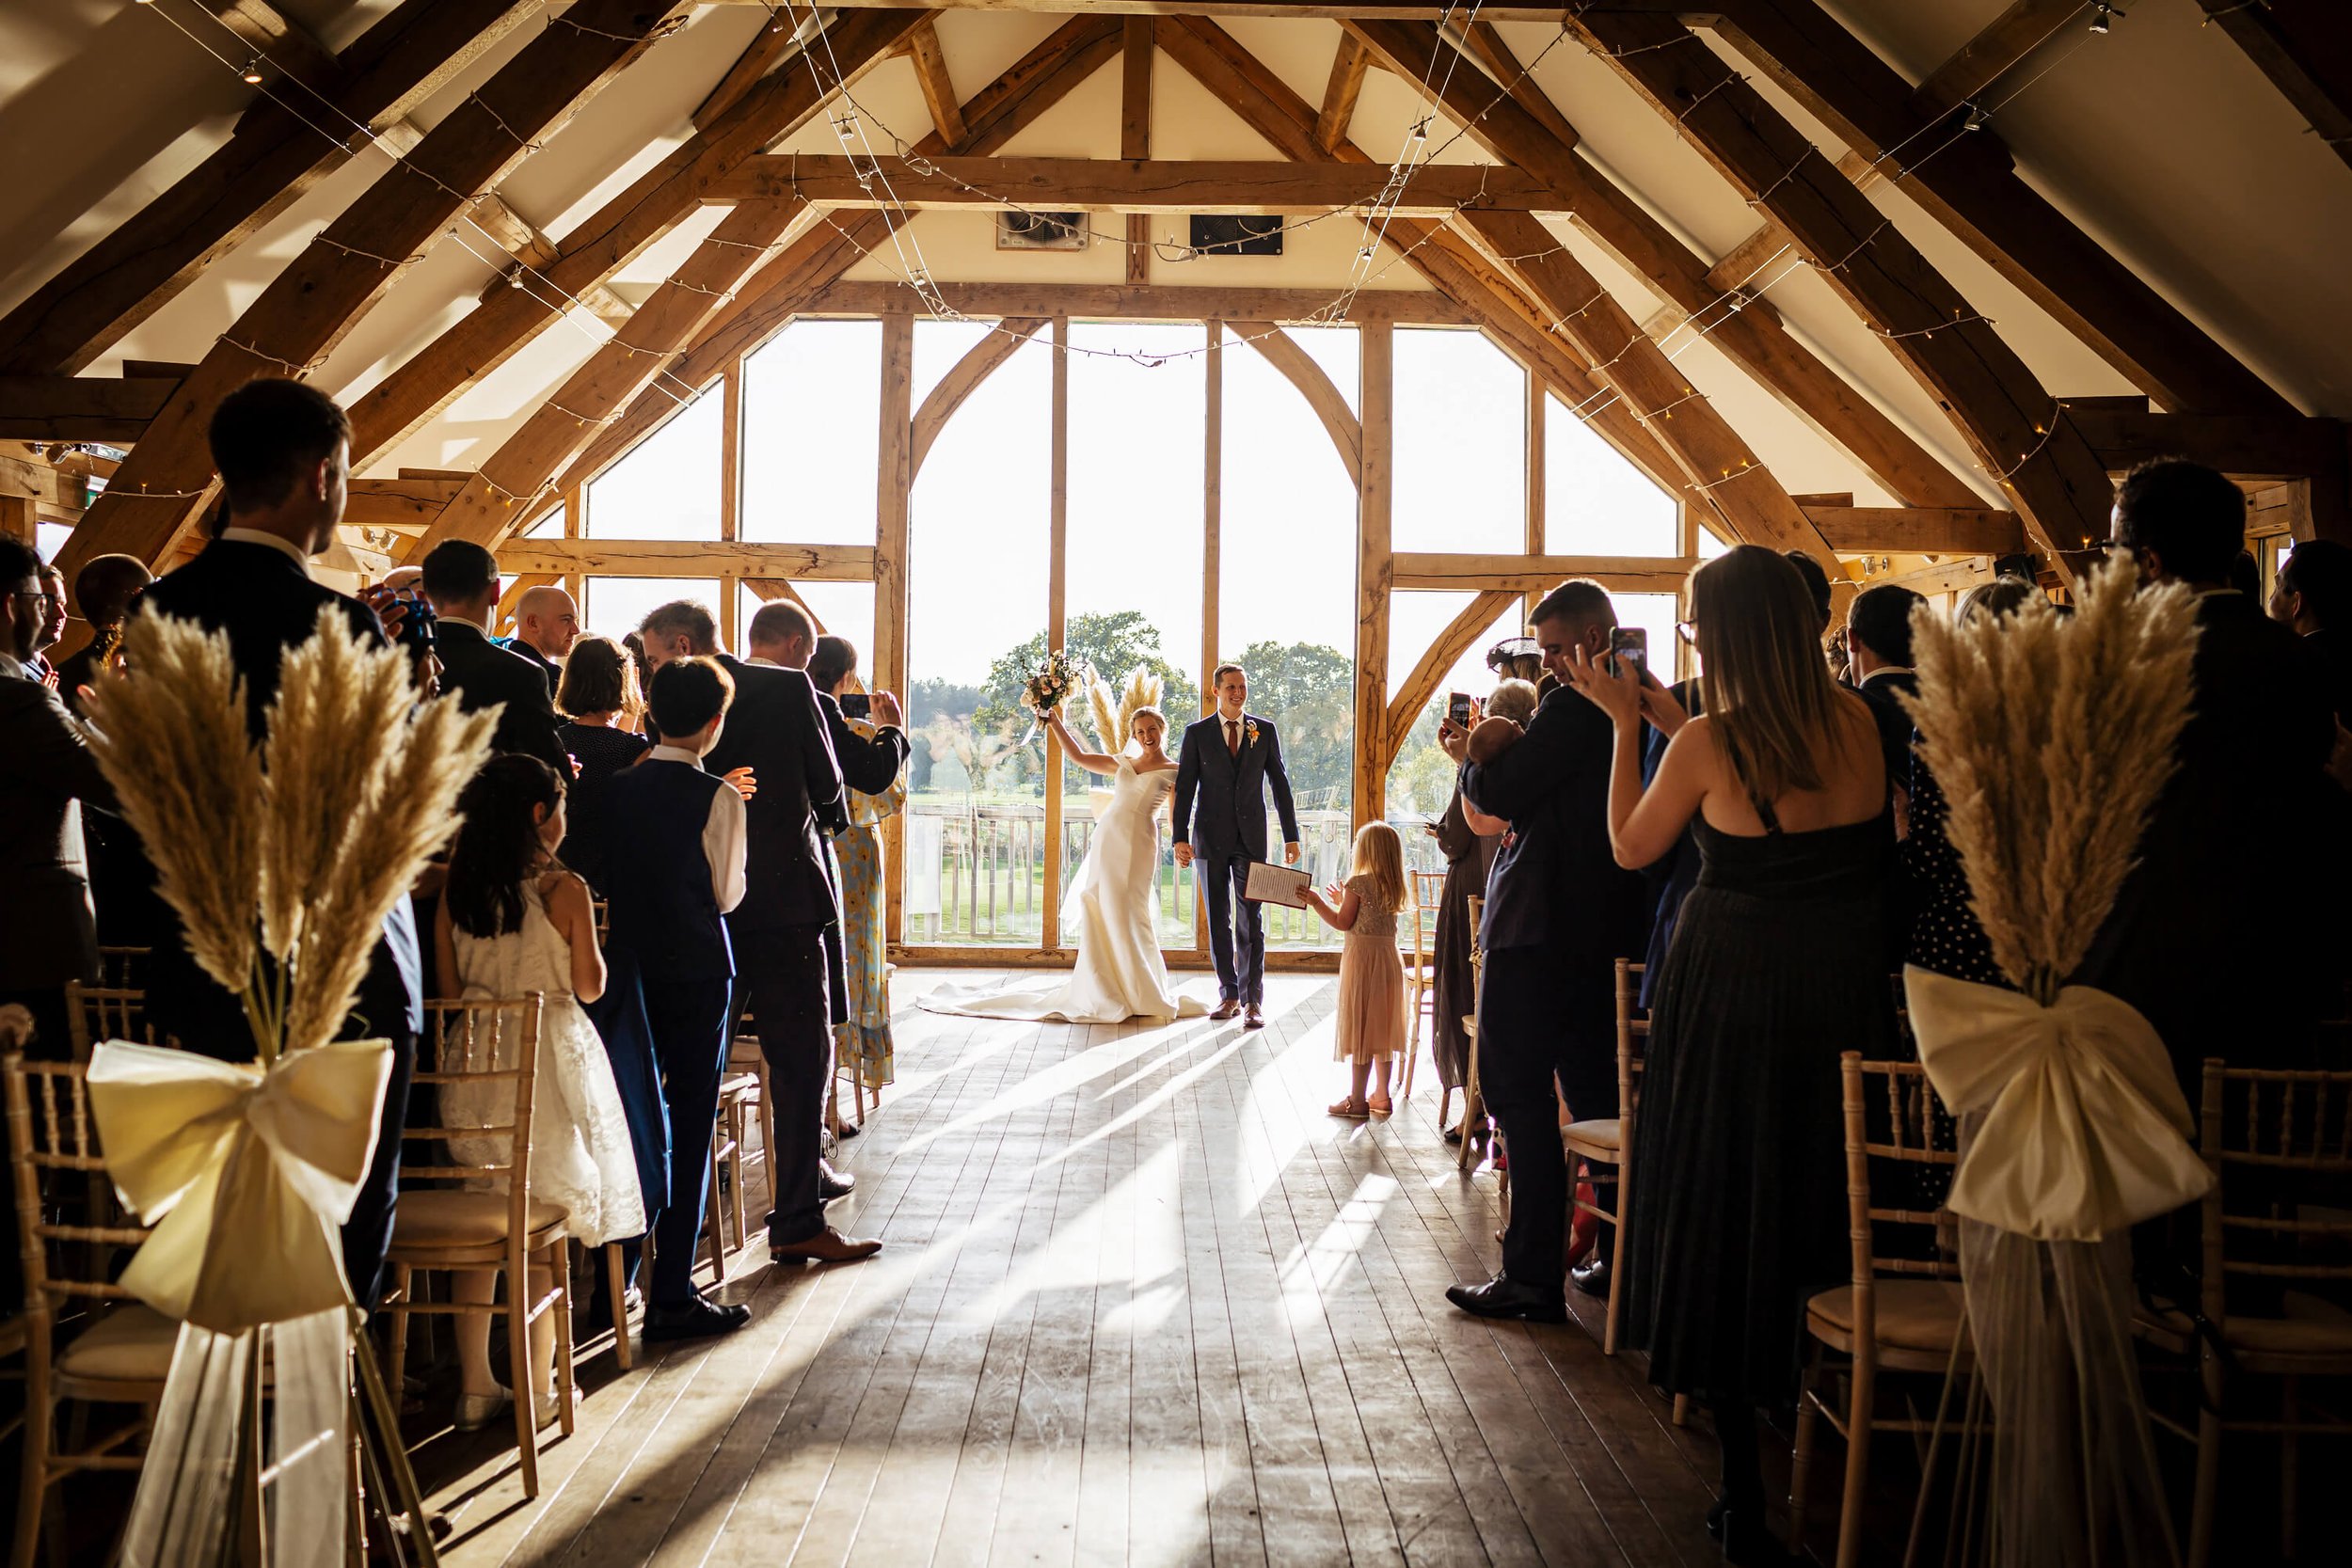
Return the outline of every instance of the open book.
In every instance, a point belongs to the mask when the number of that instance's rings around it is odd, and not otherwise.
[[[1311,884],[1311,879],[1306,872],[1265,863],[1251,863],[1248,872],[1244,895],[1249,901],[1279,904],[1303,909],[1308,907],[1304,894]]]

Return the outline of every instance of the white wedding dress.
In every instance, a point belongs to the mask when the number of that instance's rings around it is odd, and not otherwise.
[[[602,1038],[572,993],[570,946],[549,920],[535,879],[523,885],[524,911],[518,930],[485,939],[455,929],[453,942],[462,996],[472,1001],[544,994],[532,1103],[531,1197],[565,1210],[567,1234],[588,1245],[642,1235],[646,1225],[634,1147],[612,1069]],[[443,1086],[441,1107],[450,1127],[502,1125],[509,1114],[473,1101],[514,1098],[504,1084],[460,1084]],[[494,1135],[478,1138],[452,1137],[454,1157],[468,1164],[503,1163],[508,1139]],[[513,1066],[511,1053],[500,1050],[500,1068]],[[512,1037],[501,1029],[501,1047]]]
[[[1062,903],[1061,930],[1065,938],[1074,936],[1078,951],[1075,972],[1067,982],[1005,986],[942,987],[923,997],[921,1006],[932,1011],[1013,1019],[1116,1023],[1132,1018],[1167,1019],[1204,1015],[1210,1005],[1197,997],[1178,997],[1170,990],[1154,924],[1155,874],[1162,850],[1156,818],[1173,788],[1174,769],[1139,772],[1123,757],[1114,780],[1110,803],[1098,821],[1091,846]]]

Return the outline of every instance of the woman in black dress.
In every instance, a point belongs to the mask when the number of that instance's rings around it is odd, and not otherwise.
[[[1708,714],[1692,719],[1628,661],[1580,661],[1571,677],[1615,722],[1610,826],[1619,863],[1643,866],[1665,853],[1691,824],[1702,862],[1659,978],[1632,1177],[1626,1323],[1634,1344],[1650,1352],[1652,1382],[1712,1408],[1724,1454],[1724,1490],[1708,1518],[1733,1561],[1770,1560],[1778,1549],[1766,1528],[1755,1412],[1788,1406],[1797,1390],[1805,1300],[1849,1277],[1839,1053],[1890,1054],[1896,1031],[1883,955],[1883,895],[1894,846],[1885,767],[1870,709],[1831,681],[1820,658],[1811,599],[1797,571],[1773,550],[1740,546],[1693,573],[1691,611],[1707,673]],[[1644,718],[1673,736],[1653,782],[1644,789],[1641,757]]]
[[[567,847],[569,863],[599,893],[602,887],[600,847],[604,836],[598,810],[602,784],[618,771],[638,762],[651,743],[620,724],[642,707],[635,661],[621,644],[606,636],[581,635],[567,655],[554,705],[567,719],[558,729],[559,742],[573,758],[579,774],[569,795],[573,829]]]

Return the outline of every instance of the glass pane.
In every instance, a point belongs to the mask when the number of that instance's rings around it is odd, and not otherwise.
[[[1171,751],[1181,727],[1199,715],[1206,377],[1205,329],[1197,325],[1122,324],[1073,326],[1073,355],[1070,358],[1066,646],[1119,692],[1131,670],[1144,669],[1161,680]],[[1064,778],[1064,887],[1074,877],[1111,782],[1069,766]],[[1162,945],[1189,950],[1195,946],[1194,878],[1180,876],[1163,845],[1155,907]],[[1086,704],[1078,704],[1073,721],[1081,735],[1107,748]],[[1153,364],[1110,353],[1166,357]]]
[[[1389,774],[1386,816],[1403,838],[1408,869],[1443,871],[1445,863],[1424,825],[1442,815],[1451,799],[1457,769],[1437,743],[1438,725],[1449,693],[1463,692],[1485,702],[1499,680],[1485,665],[1486,652],[1499,641],[1523,633],[1524,602],[1516,600],[1466,648],[1425,702]],[[1394,690],[1446,626],[1472,601],[1473,595],[1462,593],[1399,592],[1392,596],[1391,685]]]
[[[715,384],[586,486],[584,510],[585,536],[593,538],[651,539],[716,541],[720,536],[719,523],[723,400]]]
[[[858,672],[870,690],[873,683],[874,586],[867,582],[795,581],[791,585],[810,610],[818,618],[823,633],[846,637],[859,652]],[[739,584],[739,625],[743,630],[742,640],[748,649],[750,621],[765,601],[747,585]]]
[[[1474,329],[1397,328],[1394,334],[1394,466],[1392,541],[1395,550],[1518,554],[1525,546],[1525,373],[1518,365]]]
[[[564,506],[558,505],[543,515],[530,526],[520,531],[518,536],[525,537],[562,537],[565,531],[565,510]]]
[[[1678,554],[1677,503],[1597,434],[1560,399],[1548,393],[1545,420],[1545,541],[1549,554],[1623,556]]]
[[[1291,384],[1254,352],[1223,354],[1224,379],[1219,631],[1224,657],[1243,664],[1251,683],[1249,709],[1277,725],[1307,850],[1302,865],[1320,882],[1345,877],[1351,850],[1356,492],[1320,422]],[[1311,912],[1268,906],[1264,916],[1270,946],[1335,947],[1340,938]],[[1269,842],[1280,841],[1278,822],[1270,825]]]
[[[875,537],[882,326],[878,321],[799,321],[743,361],[741,539],[751,542],[871,544]]]
[[[926,399],[957,362],[992,335],[996,326],[991,323],[969,321],[939,321],[919,319],[914,324],[911,383],[911,408],[919,410]]]
[[[1051,345],[1032,340],[986,380],[942,430],[913,486],[911,517],[909,696],[913,751],[903,904],[908,942],[1037,944],[1043,937],[1043,748],[1017,697],[1044,653],[1050,521]]]
[[[680,598],[697,600],[716,617],[720,601],[720,585],[717,579],[591,577],[584,583],[586,598],[580,610],[581,629],[619,640],[636,631],[651,610]]]
[[[1357,329],[1351,326],[1316,327],[1305,326],[1284,326],[1280,330],[1296,342],[1331,380],[1352,412],[1360,412],[1359,405],[1360,388],[1360,340]]]

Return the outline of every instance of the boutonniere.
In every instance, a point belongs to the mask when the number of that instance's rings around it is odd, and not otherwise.
[[[1252,719],[1244,721],[1245,744],[1254,744],[1258,738],[1259,729],[1257,722]]]

